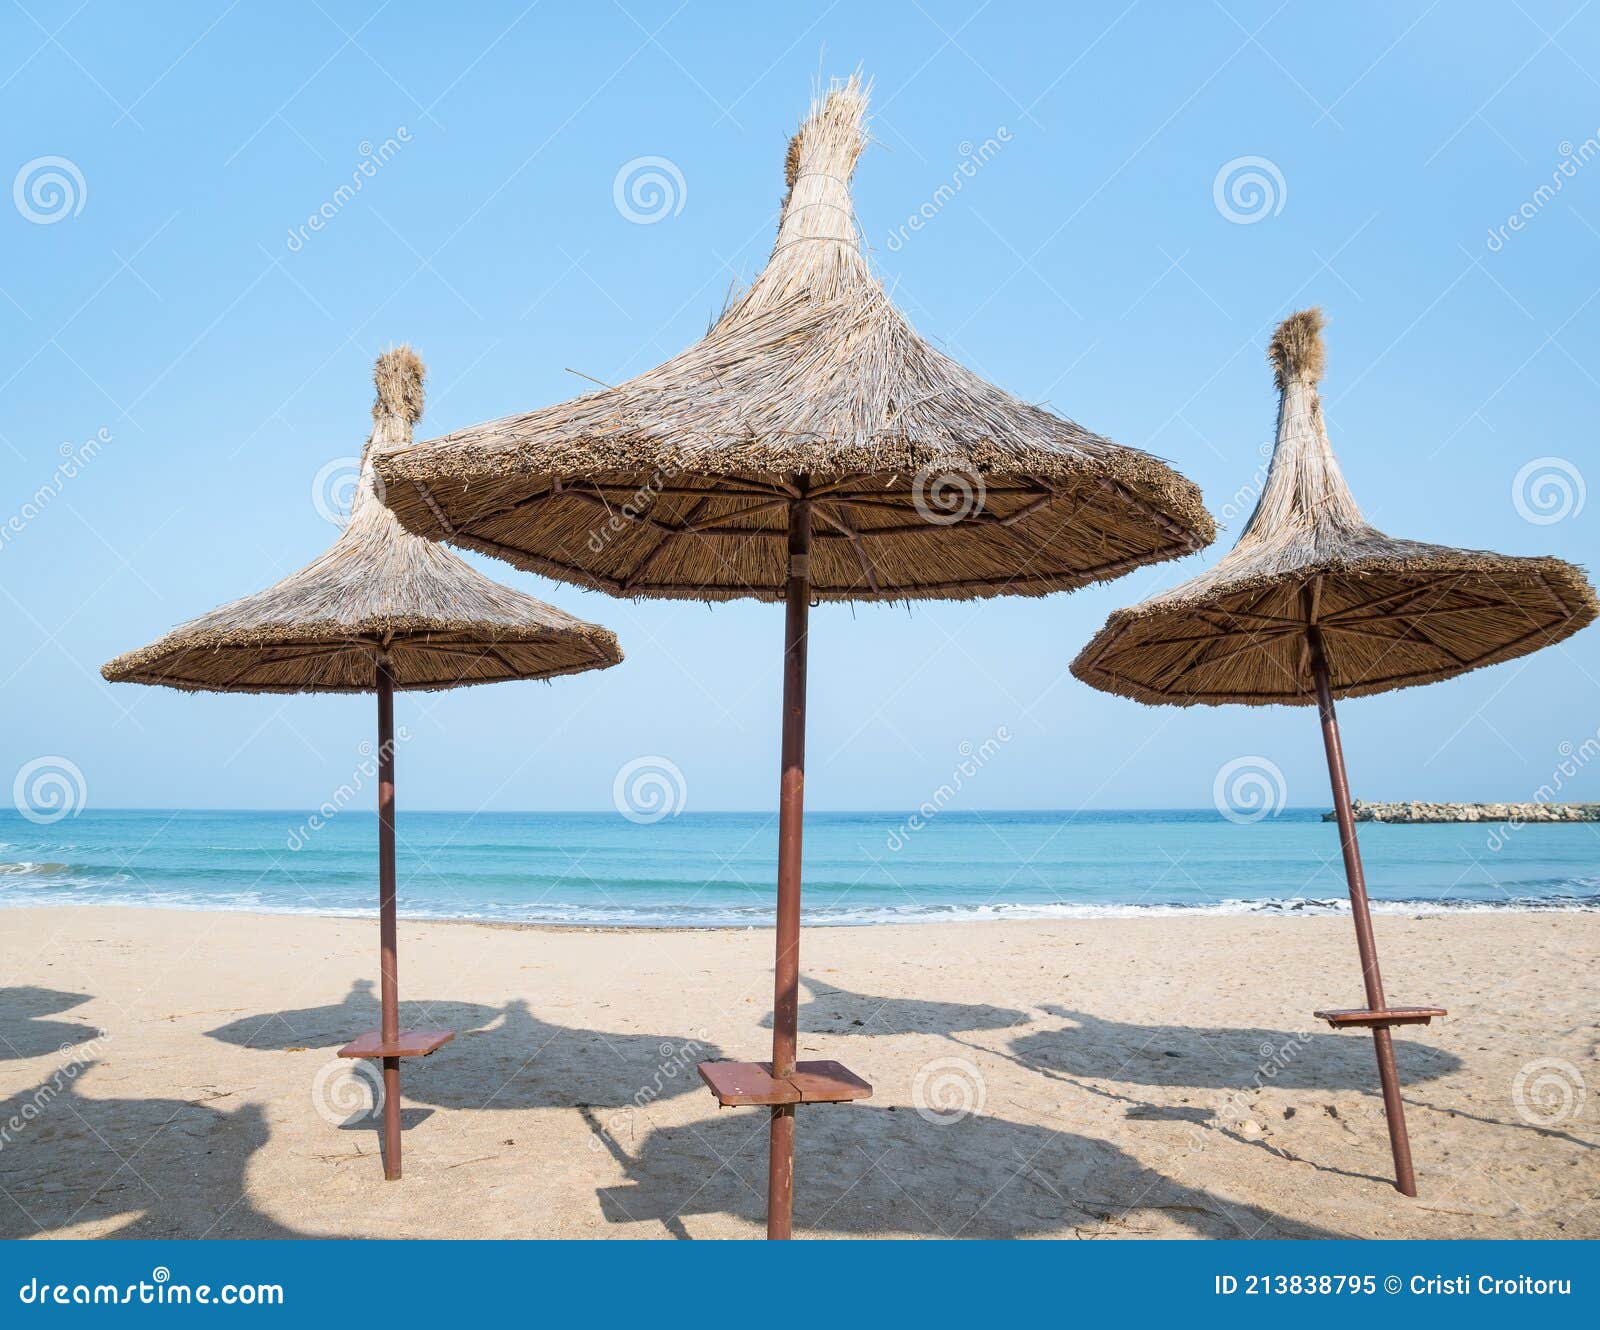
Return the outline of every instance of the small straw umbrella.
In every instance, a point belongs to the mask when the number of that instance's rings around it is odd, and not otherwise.
[[[453,553],[405,531],[381,501],[372,462],[383,450],[409,443],[423,406],[423,364],[407,346],[380,355],[375,368],[374,428],[363,452],[359,480],[347,524],[332,547],[318,559],[260,593],[229,603],[102,667],[108,681],[164,685],[181,690],[247,693],[377,693],[381,1026],[339,1050],[342,1057],[381,1059],[384,1084],[384,1170],[390,1181],[401,1177],[400,1058],[429,1055],[454,1036],[452,1031],[399,1027],[396,926],[393,693],[401,690],[436,690],[511,679],[542,679],[614,665],[622,658],[614,634],[489,580]]]
[[[1366,524],[1341,474],[1327,437],[1317,388],[1324,366],[1321,311],[1309,308],[1281,323],[1268,348],[1281,396],[1275,449],[1257,506],[1234,548],[1208,572],[1110,617],[1071,665],[1076,676],[1098,688],[1147,703],[1318,706],[1365,989],[1365,1009],[1316,1012],[1333,1027],[1372,1029],[1399,1191],[1417,1195],[1390,1032],[1394,1025],[1425,1024],[1446,1012],[1436,1007],[1389,1007],[1382,984],[1333,698],[1362,696],[1444,679],[1534,651],[1572,635],[1596,617],[1596,596],[1579,569],[1553,557],[1512,557],[1393,538]]]
[[[861,254],[848,181],[865,143],[866,88],[854,77],[819,98],[789,145],[781,223],[767,267],[696,345],[631,381],[557,406],[481,425],[379,459],[387,500],[411,529],[620,596],[783,602],[785,616],[772,1061],[703,1063],[701,1072],[720,1104],[771,1107],[767,1236],[791,1236],[795,1106],[865,1097],[871,1087],[835,1062],[796,1062],[808,610],[813,602],[961,599],[1070,589],[1201,548],[1215,533],[1195,486],[1164,464],[1009,395],[924,343],[890,301]]]

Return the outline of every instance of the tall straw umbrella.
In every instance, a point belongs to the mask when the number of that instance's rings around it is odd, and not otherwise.
[[[926,344],[891,303],[860,253],[848,181],[865,143],[866,88],[854,77],[817,100],[788,147],[784,201],[776,241],[764,271],[696,345],[633,380],[558,406],[481,425],[379,459],[389,502],[412,529],[620,596],[783,602],[785,613],[774,1014],[771,1062],[705,1063],[700,1071],[721,1104],[771,1107],[767,1235],[782,1239],[791,1233],[795,1106],[865,1097],[871,1087],[834,1062],[796,1062],[808,609],[813,602],[960,599],[1070,589],[1201,548],[1215,533],[1194,486],[1164,464],[1009,395]]]
[[[1315,1013],[1334,1027],[1372,1029],[1398,1186],[1409,1197],[1416,1189],[1390,1032],[1393,1025],[1425,1024],[1445,1012],[1433,1007],[1391,1007],[1385,999],[1333,700],[1441,680],[1531,652],[1572,635],[1596,617],[1596,596],[1580,570],[1556,558],[1512,557],[1391,538],[1364,521],[1329,445],[1317,388],[1324,366],[1321,311],[1309,308],[1281,323],[1268,348],[1280,393],[1276,444],[1259,502],[1234,548],[1208,572],[1129,609],[1117,611],[1071,664],[1074,674],[1097,688],[1148,703],[1318,706],[1365,988],[1366,1008]]]
[[[384,1168],[389,1180],[401,1177],[400,1058],[429,1055],[454,1036],[448,1030],[403,1030],[399,1027],[396,925],[393,691],[436,690],[504,680],[547,678],[615,665],[622,658],[614,634],[489,580],[448,550],[405,531],[381,500],[372,463],[384,450],[412,442],[412,425],[422,413],[424,366],[404,345],[379,357],[374,373],[378,396],[348,522],[332,547],[309,565],[257,594],[230,603],[175,629],[149,646],[122,655],[101,668],[107,680],[170,686],[179,690],[248,693],[377,693],[381,1026],[340,1049],[340,1057],[381,1059],[384,1077]]]

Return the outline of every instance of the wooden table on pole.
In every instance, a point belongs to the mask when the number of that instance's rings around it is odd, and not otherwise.
[[[1307,642],[1330,778],[1367,1003],[1366,1009],[1316,1012],[1334,1028],[1365,1027],[1372,1030],[1398,1191],[1413,1198],[1417,1191],[1391,1033],[1392,1025],[1429,1023],[1433,1017],[1446,1015],[1444,1009],[1427,1007],[1389,1008],[1384,994],[1341,741],[1322,634],[1314,624],[1307,629]]]
[[[795,1111],[801,1103],[837,1103],[871,1096],[871,1086],[835,1061],[797,1062],[797,1044],[808,627],[810,599],[811,504],[803,498],[790,504],[787,540],[787,572],[784,652],[772,1060],[768,1063],[710,1062],[699,1064],[699,1072],[722,1106],[767,1105],[770,1115],[767,1238],[788,1240],[792,1235]]]

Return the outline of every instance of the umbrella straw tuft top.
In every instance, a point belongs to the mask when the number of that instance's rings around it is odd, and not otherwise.
[[[788,509],[799,498],[811,500],[816,521],[809,585],[817,601],[973,597],[1066,590],[1199,549],[1215,536],[1196,487],[1162,462],[1004,392],[922,340],[895,308],[863,256],[849,182],[866,142],[867,87],[854,78],[834,85],[815,103],[785,153],[786,192],[773,248],[764,270],[697,344],[639,377],[565,403],[479,425],[378,458],[388,502],[411,529],[504,558],[517,566],[626,596],[781,600],[785,595]]]
[[[1112,616],[1071,665],[1075,675],[1098,688],[1149,703],[1310,704],[1316,702],[1306,629],[1319,628],[1335,696],[1356,696],[1439,680],[1526,654],[1571,635],[1597,617],[1596,595],[1579,568],[1556,558],[1511,556],[1394,538],[1367,524],[1345,481],[1328,440],[1317,384],[1324,370],[1321,311],[1309,308],[1282,322],[1268,349],[1281,394],[1276,445],[1258,502],[1235,547],[1206,573]]]
[[[259,593],[234,601],[175,629],[149,646],[121,655],[101,669],[107,680],[158,684],[186,690],[268,693],[373,691],[375,657],[387,653],[397,689],[437,689],[510,679],[544,678],[613,665],[622,658],[613,633],[487,579],[458,556],[403,529],[379,495],[372,461],[386,449],[407,445],[423,407],[423,364],[404,345],[379,357],[373,373],[378,395],[348,522],[331,548],[307,566]]]

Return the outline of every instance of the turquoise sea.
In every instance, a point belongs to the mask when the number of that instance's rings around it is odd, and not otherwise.
[[[943,812],[913,831],[902,813],[816,813],[806,819],[804,908],[807,924],[833,925],[1193,911],[1228,913],[1341,910],[1344,892],[1336,829],[1313,810],[1292,810],[1242,825],[1207,811]],[[402,813],[398,824],[400,905],[404,916],[602,926],[745,927],[772,922],[777,827],[774,814],[689,813],[642,825],[612,813]],[[347,810],[311,831],[307,813],[89,810],[48,824],[0,814],[0,905],[110,904],[366,916],[376,905],[376,816]],[[1361,826],[1370,889],[1378,909],[1414,913],[1457,909],[1600,909],[1600,825]]]

